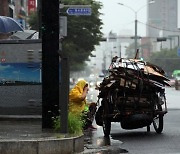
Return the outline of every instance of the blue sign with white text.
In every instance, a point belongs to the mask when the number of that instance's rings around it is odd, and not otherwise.
[[[68,15],[91,15],[91,8],[68,8],[67,11],[66,11]]]

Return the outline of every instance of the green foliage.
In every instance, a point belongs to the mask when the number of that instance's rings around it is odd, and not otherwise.
[[[129,45],[126,49],[125,56],[126,54],[127,58],[134,58],[136,54],[135,49],[135,43],[133,43]],[[140,47],[139,43],[138,45],[138,49]]]
[[[92,16],[71,16],[66,14],[67,7],[64,7],[64,8],[60,10],[60,15],[63,16],[67,16],[67,36],[62,39],[62,49],[64,54],[68,56],[70,65],[70,70],[73,71],[79,71],[84,69],[86,65],[85,66],[85,61],[89,59],[88,58],[91,53],[95,48],[95,44],[97,46],[102,38],[101,26],[103,25],[102,20],[100,17],[101,13],[98,11],[101,9],[102,5],[101,3],[94,0],[62,0],[61,3],[65,5],[91,5],[92,12]],[[38,19],[37,12],[32,14],[31,14],[28,21],[30,25],[31,29],[33,29],[39,31],[38,24]]]
[[[68,130],[69,134],[79,135],[82,134],[82,133],[84,122],[81,117],[82,116],[78,116],[73,114],[69,112],[68,115]],[[54,125],[54,127],[55,131],[59,131],[60,129],[60,117],[57,117],[53,119]]]
[[[60,128],[60,117],[53,117],[53,127],[55,131],[58,131]]]
[[[177,48],[175,48],[171,50],[167,49],[164,49],[159,52],[156,52],[152,53],[152,54],[148,60],[150,62],[154,64],[159,66],[165,70],[168,74],[172,74],[173,70],[180,69],[180,57],[177,56]]]
[[[38,24],[38,19],[37,12],[32,12],[34,13],[31,13],[29,17],[28,22],[30,26],[30,29],[39,31]]]
[[[68,115],[68,129],[70,134],[81,134],[82,132],[83,127],[84,123],[82,119],[81,120],[81,116],[75,116],[74,114],[70,113]]]
[[[70,0],[63,0],[62,3],[66,5],[91,5],[92,12],[92,16],[68,16],[66,15],[68,14],[63,14],[66,12],[67,8],[63,8],[61,11],[61,15],[67,16],[68,23],[67,26],[68,24],[67,30],[68,36],[63,39],[62,48],[65,53],[69,58],[71,71],[75,71],[83,70],[85,66],[85,60],[88,60],[88,58],[91,53],[95,48],[95,45],[98,45],[102,37],[102,32],[99,30],[101,30],[102,22],[100,18],[99,17],[100,15],[99,10],[101,6],[100,2],[98,2],[91,0],[78,0],[74,1]]]

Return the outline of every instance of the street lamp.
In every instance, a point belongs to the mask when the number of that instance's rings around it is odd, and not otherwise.
[[[137,10],[135,10],[129,6],[126,5],[122,3],[116,3],[118,4],[128,8],[135,13],[135,34],[134,38],[135,42],[134,41],[135,45],[135,54],[137,50],[137,38],[138,40],[137,33],[137,13],[143,8],[149,4],[152,4],[156,2],[152,0],[152,2],[151,0],[148,4],[144,5]]]

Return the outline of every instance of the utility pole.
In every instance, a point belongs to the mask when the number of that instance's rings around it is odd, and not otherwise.
[[[136,15],[135,22],[135,54],[137,50],[137,13],[134,14],[136,14],[135,17]]]
[[[42,6],[42,28],[41,26],[42,33],[42,129],[53,129],[53,117],[55,117],[59,116],[59,0],[52,0],[54,1],[46,0],[42,0],[40,5]]]
[[[119,54],[120,58],[122,58],[121,51],[121,46],[120,44],[120,48],[119,52],[120,50]]]
[[[138,40],[137,33],[137,21],[138,23],[137,18],[137,14],[141,9],[150,4],[152,4],[156,2],[153,0],[148,3],[149,4],[144,5],[137,10],[135,10],[129,6],[125,5],[122,3],[117,3],[120,5],[128,8],[132,11],[134,12],[135,16],[135,34],[134,38],[135,48],[135,54],[137,51],[137,38]]]

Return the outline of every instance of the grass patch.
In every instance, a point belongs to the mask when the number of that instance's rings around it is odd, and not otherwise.
[[[68,133],[72,135],[72,136],[81,135],[83,134],[83,130],[84,122],[81,117],[81,116],[73,114],[70,112],[68,114]],[[54,127],[55,131],[59,131],[61,126],[60,125],[60,117],[57,117],[53,119],[54,125]]]

